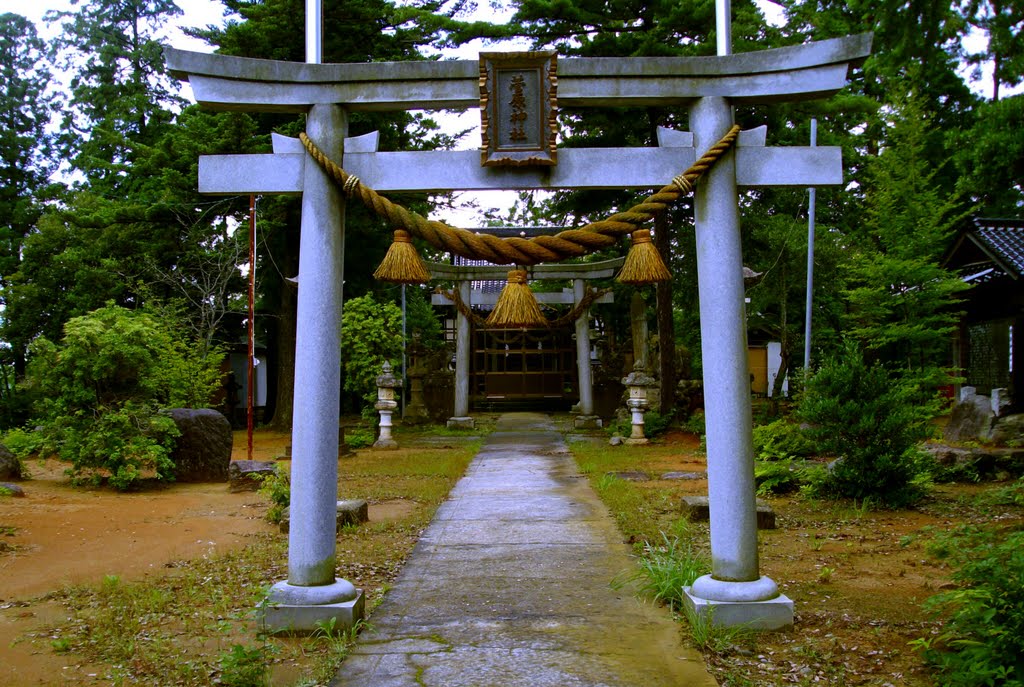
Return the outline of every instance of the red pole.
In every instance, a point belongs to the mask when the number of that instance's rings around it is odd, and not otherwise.
[[[248,311],[248,338],[247,381],[247,456],[249,460],[253,459],[254,403],[254,371],[255,349],[254,307],[255,291],[255,235],[255,194],[250,194],[249,258]]]

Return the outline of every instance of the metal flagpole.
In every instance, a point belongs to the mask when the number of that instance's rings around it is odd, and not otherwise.
[[[805,377],[810,368],[812,325],[813,280],[816,202],[816,187],[809,187],[808,232],[807,280],[806,293],[805,334],[804,360],[803,364]],[[817,130],[817,120],[812,117],[810,132],[810,147],[816,146]]]
[[[255,194],[250,194],[249,261],[248,302],[248,331],[247,335],[248,343],[247,370],[247,456],[248,460],[253,460],[254,402],[255,335],[254,320],[255,278],[255,249],[256,245],[255,236],[256,225],[255,220]]]

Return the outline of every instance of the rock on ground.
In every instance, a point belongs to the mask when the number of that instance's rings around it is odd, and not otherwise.
[[[986,441],[990,439],[992,427],[995,416],[991,408],[991,399],[987,396],[973,394],[966,397],[954,407],[949,421],[944,431],[944,440],[951,442],[976,441]]]
[[[230,463],[228,471],[229,487],[230,492],[253,491],[259,490],[264,478],[275,474],[277,463],[273,461],[238,460]]]
[[[22,479],[22,468],[21,461],[4,445],[0,443],[0,480],[18,480]]]
[[[228,477],[228,467],[230,463],[233,437],[230,423],[224,415],[214,409],[195,409],[180,408],[168,410],[168,414],[174,421],[181,434],[172,455],[175,466],[175,480],[181,482],[205,482],[226,481]]]
[[[0,482],[0,493],[9,495],[15,497],[24,497],[25,493],[20,486],[12,483]]]

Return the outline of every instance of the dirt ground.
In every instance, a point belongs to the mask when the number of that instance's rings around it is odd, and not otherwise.
[[[795,627],[790,631],[759,634],[752,642],[738,642],[731,651],[707,657],[721,685],[732,687],[800,684],[912,686],[933,684],[923,663],[907,643],[931,633],[939,624],[922,610],[922,602],[940,591],[954,588],[949,567],[926,553],[926,544],[935,533],[951,530],[961,524],[998,522],[1005,527],[1024,527],[1024,510],[1014,506],[986,506],[979,497],[986,492],[1006,485],[993,483],[933,485],[928,498],[912,510],[866,510],[851,502],[810,501],[795,495],[764,498],[776,513],[777,529],[759,531],[761,573],[772,578],[795,603]],[[669,471],[705,471],[706,459],[696,451],[695,437],[675,432],[665,442],[681,449],[668,458],[644,464],[653,479],[640,485],[646,488],[671,490],[674,495],[707,495],[707,480],[664,481],[656,478]],[[707,536],[705,523],[699,536]]]
[[[939,485],[927,501],[913,510],[867,511],[849,503],[830,504],[791,497],[767,498],[777,515],[778,529],[761,531],[761,567],[796,604],[796,626],[792,631],[759,635],[754,643],[740,642],[723,654],[708,657],[721,684],[731,686],[804,684],[913,686],[930,684],[926,671],[907,643],[930,632],[936,625],[920,610],[923,599],[950,585],[950,571],[924,551],[929,532],[949,529],[963,522],[1024,523],[1021,508],[980,506],[976,496],[995,485]],[[109,489],[71,487],[57,462],[29,462],[32,478],[23,483],[26,498],[0,498],[0,684],[13,686],[94,683],[102,668],[74,663],[73,656],[52,652],[46,637],[25,640],[40,629],[62,624],[62,605],[47,596],[68,584],[95,584],[111,573],[125,579],[164,574],[174,562],[242,548],[250,538],[275,529],[264,520],[267,501],[255,492],[231,494],[224,484],[178,484],[131,494],[117,494]],[[706,480],[661,481],[660,475],[672,471],[704,471],[707,465],[692,436],[676,433],[666,439],[673,450],[643,467],[654,479],[641,483],[645,488],[670,489],[673,504],[684,494],[706,494]],[[283,454],[283,437],[259,443],[253,457],[264,460]],[[388,519],[390,504],[371,504],[371,520]],[[234,458],[246,458],[245,434],[236,435]]]
[[[59,685],[91,682],[100,670],[69,662],[73,657],[52,651],[45,637],[33,637],[42,628],[62,625],[64,609],[60,603],[47,597],[68,585],[97,584],[108,574],[127,580],[166,573],[178,561],[195,559],[240,549],[255,535],[278,531],[265,520],[268,500],[256,492],[230,493],[225,483],[179,484],[149,487],[138,493],[118,493],[109,488],[73,487],[64,474],[65,465],[56,460],[27,461],[31,478],[21,483],[25,498],[0,498],[0,686]],[[252,458],[266,461],[284,454],[285,436],[261,433]],[[400,515],[407,504],[371,504],[371,519],[379,521]],[[249,456],[245,432],[236,432],[232,459],[243,459]]]

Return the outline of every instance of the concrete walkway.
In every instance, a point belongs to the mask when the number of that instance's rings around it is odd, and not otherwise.
[[[506,413],[430,524],[401,573],[331,685],[337,687],[669,687],[714,687],[699,654],[682,646],[679,627],[665,609],[638,601],[629,589],[612,590],[610,581],[634,565],[610,516],[576,466],[564,442],[547,416],[530,413]]]

